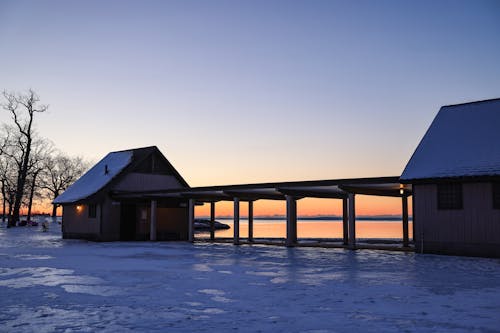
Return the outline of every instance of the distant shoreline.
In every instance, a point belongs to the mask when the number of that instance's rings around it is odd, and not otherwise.
[[[365,221],[402,221],[402,216],[389,215],[387,216],[356,216],[356,220]],[[302,221],[306,220],[310,220],[319,221],[317,220],[326,221],[342,221],[342,216],[298,216],[297,219]],[[254,216],[253,220],[274,220],[279,221],[286,220],[286,216]],[[216,219],[224,220],[233,219],[233,216],[225,216],[221,217],[216,217]],[[209,219],[210,217],[208,216],[201,216],[196,218]],[[247,219],[247,217],[240,217],[240,219]],[[409,216],[409,220],[412,221],[412,216]]]
[[[395,215],[359,215],[361,216],[356,216],[356,220],[363,221],[401,221],[403,216]],[[330,216],[326,215],[322,215],[318,216],[298,216],[297,219],[304,221],[310,220],[319,221],[342,221],[342,216],[338,216],[334,215]],[[286,220],[286,215],[281,215],[277,216],[273,215],[274,216],[254,216],[254,220],[272,220],[279,221]],[[36,217],[51,218],[51,216],[46,214],[34,214],[31,216]],[[226,220],[230,219],[231,220],[234,218],[231,216],[223,216],[219,217],[216,217],[216,219]],[[197,219],[210,219],[210,216],[196,216]],[[245,216],[241,216],[240,219],[246,220],[248,218]],[[412,216],[410,215],[408,220],[412,221]],[[58,215],[57,218],[61,218],[63,216]],[[24,214],[21,216],[26,217]]]

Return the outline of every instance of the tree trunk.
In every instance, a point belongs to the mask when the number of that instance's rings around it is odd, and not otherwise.
[[[10,228],[11,226],[15,226],[15,225],[12,221],[12,204],[10,201],[8,204],[8,223],[7,227]]]
[[[6,203],[5,189],[5,185],[3,181],[2,182],[2,189],[1,187],[2,195],[2,223],[5,223],[5,219]]]
[[[17,181],[17,185],[13,210],[12,220],[13,226],[14,226],[16,222],[20,220],[20,210],[24,193],[24,189],[26,181],[27,173],[29,164],[29,160],[31,149],[31,141],[32,141],[31,137],[27,137],[26,151],[22,162],[21,169]]]
[[[54,221],[57,215],[57,209],[58,205],[57,204],[53,204],[52,215],[51,215],[53,219]]]
[[[58,205],[57,204],[53,204],[52,215],[51,214],[53,221],[56,221],[57,213],[57,209]],[[59,190],[57,190],[53,192],[54,196],[54,201],[59,195]]]
[[[37,176],[39,171],[36,171],[33,175],[33,179],[31,184],[31,188],[28,206],[28,210],[27,219],[28,222],[31,221],[31,216],[33,199],[35,191],[35,185]]]

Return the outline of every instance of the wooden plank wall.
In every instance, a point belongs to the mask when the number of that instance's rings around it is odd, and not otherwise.
[[[436,242],[466,244],[496,244],[500,245],[500,209],[493,209],[492,190],[492,183],[463,183],[463,209],[459,210],[437,210],[437,185],[433,184],[414,185],[415,204],[414,208],[414,212],[416,219],[416,233],[415,238],[416,242],[421,242],[422,232],[424,242]]]

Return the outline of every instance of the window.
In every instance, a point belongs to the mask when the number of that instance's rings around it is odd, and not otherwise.
[[[500,182],[494,182],[496,183],[492,183],[492,189],[493,207],[495,209],[500,209]]]
[[[95,204],[89,204],[88,207],[88,218],[96,218],[97,216],[97,205]]]
[[[463,209],[462,187],[462,183],[445,183],[443,184],[438,184],[438,209],[446,210],[447,209]]]

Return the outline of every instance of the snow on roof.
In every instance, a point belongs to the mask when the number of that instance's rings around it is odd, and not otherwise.
[[[500,99],[483,101],[442,107],[408,163],[400,179],[407,180],[476,176],[500,176]]]
[[[73,184],[63,193],[56,198],[53,203],[55,204],[70,203],[84,199],[96,193],[112,180],[116,176],[132,161],[133,151],[121,151],[119,152],[112,152],[107,155]]]

